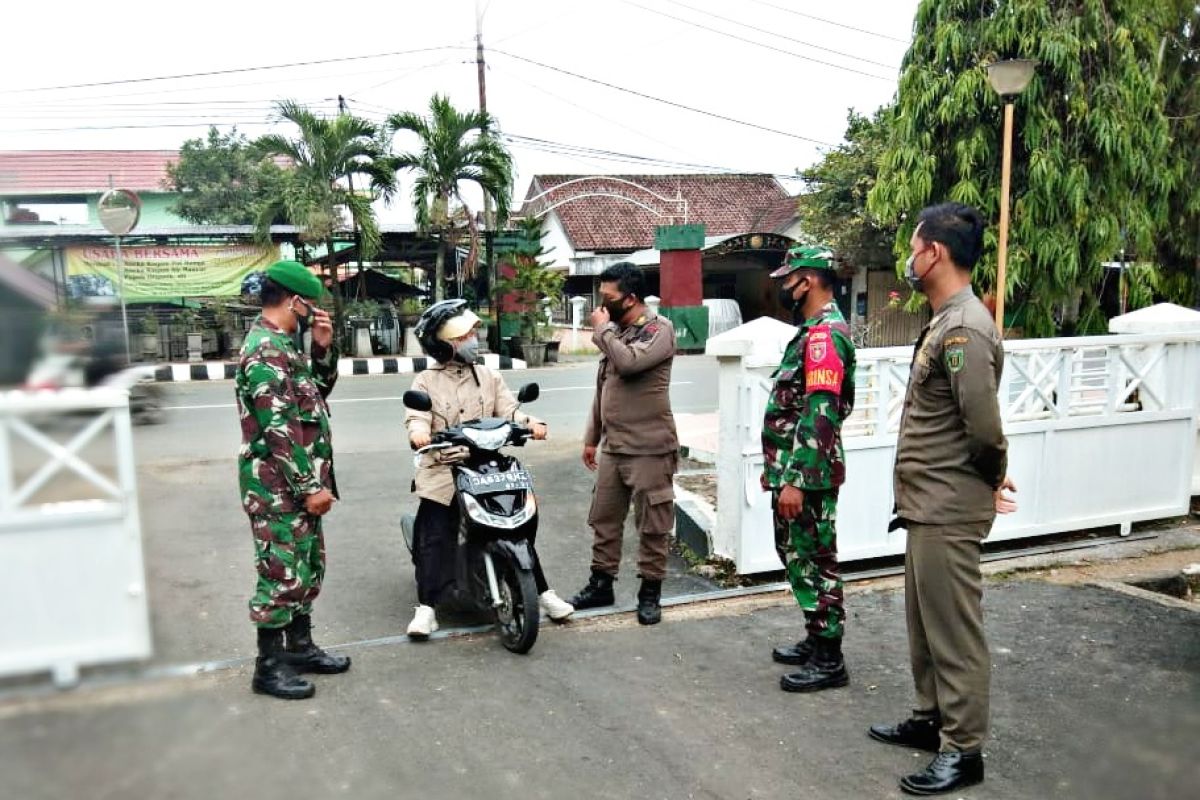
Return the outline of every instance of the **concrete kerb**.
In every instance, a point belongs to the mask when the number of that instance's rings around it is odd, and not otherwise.
[[[430,360],[424,357],[409,358],[396,356],[392,357],[358,358],[341,358],[338,363],[338,376],[357,376],[391,374],[413,374],[428,368]],[[235,362],[214,361],[208,362],[160,365],[154,369],[155,380],[159,382],[174,382],[231,380],[235,377],[237,366]],[[482,354],[477,363],[495,370],[518,370],[528,368],[525,361],[495,354]]]

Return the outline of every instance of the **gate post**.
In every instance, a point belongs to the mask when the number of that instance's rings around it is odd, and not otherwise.
[[[701,249],[704,243],[704,226],[699,224],[656,226],[655,246],[660,252],[660,294],[662,298],[661,314],[669,319],[675,326],[677,350],[702,350],[706,345],[708,329],[708,310],[702,303]]]

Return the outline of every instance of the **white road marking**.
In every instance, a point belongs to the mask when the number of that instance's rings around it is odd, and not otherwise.
[[[330,405],[372,402],[395,402],[403,400],[401,396],[386,396],[384,397],[354,398],[335,398],[330,401]],[[235,403],[226,403],[224,404],[209,404],[166,406],[161,410],[191,410],[214,409],[226,409],[235,407]],[[594,390],[594,384],[579,386],[553,387],[542,389],[541,393],[569,391]],[[673,386],[693,385],[692,381],[676,381],[669,385]]]

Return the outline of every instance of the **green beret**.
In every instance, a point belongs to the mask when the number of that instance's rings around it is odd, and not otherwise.
[[[324,292],[324,288],[319,278],[301,263],[287,260],[274,262],[266,271],[266,276],[279,285],[303,297],[318,301]]]
[[[781,278],[799,269],[824,270],[834,272],[836,268],[832,251],[827,247],[816,245],[806,245],[797,243],[790,247],[784,260],[783,265],[770,274],[770,278]]]

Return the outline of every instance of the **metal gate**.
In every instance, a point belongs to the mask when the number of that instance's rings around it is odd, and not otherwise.
[[[82,666],[149,658],[151,644],[128,395],[118,390],[71,390],[59,392],[0,392],[0,560],[5,576],[0,582],[0,677],[50,671],[57,685],[73,685]]]

